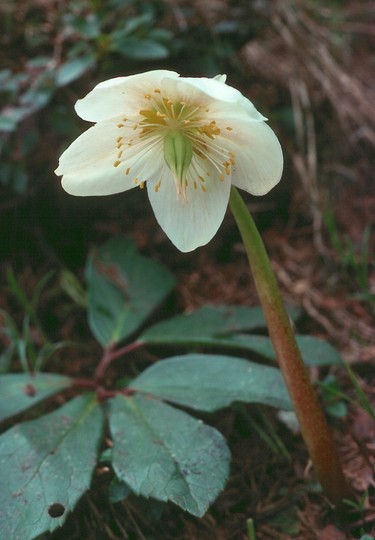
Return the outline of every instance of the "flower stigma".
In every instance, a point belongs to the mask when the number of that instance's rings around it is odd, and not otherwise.
[[[178,196],[182,195],[183,198],[186,199],[186,183],[185,183],[187,172],[191,163],[193,155],[193,147],[189,138],[179,131],[170,131],[164,138],[164,158],[167,165],[170,169],[174,177]]]

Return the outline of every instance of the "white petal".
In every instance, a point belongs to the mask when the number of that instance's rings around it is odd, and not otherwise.
[[[219,79],[197,78],[173,78],[165,77],[162,81],[161,87],[169,98],[175,101],[185,101],[188,103],[193,103],[209,110],[207,114],[210,118],[210,120],[223,119],[228,115],[232,118],[236,117],[240,119],[244,117],[250,118],[254,121],[264,121],[266,118],[258,112],[250,100],[246,98],[237,90],[227,85]]]
[[[172,78],[178,77],[177,73],[165,70],[157,70],[126,77],[120,77],[108,80],[98,84],[93,90],[82,99],[77,101],[75,108],[78,115],[85,120],[96,122],[119,116],[134,116],[141,109],[140,104],[144,98],[145,94],[152,92],[156,88],[160,87],[161,81],[165,76]]]
[[[254,195],[263,195],[270,191],[281,179],[283,167],[283,156],[280,144],[275,134],[272,130],[266,123],[248,122],[236,122],[233,131],[226,133],[227,140],[221,144],[233,152],[236,164],[232,169],[232,184]]]
[[[147,184],[149,197],[157,220],[164,231],[177,248],[183,252],[188,252],[208,243],[216,233],[222,222],[228,204],[230,189],[229,176],[224,183],[220,181],[212,167],[211,173],[212,183],[205,182],[206,192],[202,190],[198,182],[195,190],[191,180],[186,192],[187,196],[187,201],[177,198],[174,182],[170,172],[165,170],[160,187],[157,192],[151,183]],[[209,165],[205,163],[205,171]]]
[[[130,156],[126,160],[126,153],[117,168],[113,165],[117,160],[117,151],[116,142],[119,132],[116,122],[102,122],[92,127],[75,140],[61,156],[59,166],[54,173],[58,175],[63,175],[62,186],[68,193],[79,196],[98,195],[108,195],[124,191],[135,187],[134,179],[138,177],[138,183],[143,180],[147,180],[146,173],[150,176],[159,168],[162,157],[162,140],[159,145],[149,144],[147,148],[133,148]]]

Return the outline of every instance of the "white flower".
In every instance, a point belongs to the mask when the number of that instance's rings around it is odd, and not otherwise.
[[[225,75],[213,78],[185,78],[172,71],[157,70],[132,76],[115,78],[98,84],[88,95],[76,103],[76,110],[80,118],[97,123],[78,137],[62,155],[55,174],[63,175],[62,186],[68,193],[81,196],[114,194],[138,186],[142,188],[146,185],[150,201],[158,222],[174,244],[182,251],[187,252],[207,243],[215,234],[223,219],[229,198],[231,184],[255,195],[264,195],[280,181],[283,165],[282,151],[277,138],[253,104],[237,90],[225,84]]]

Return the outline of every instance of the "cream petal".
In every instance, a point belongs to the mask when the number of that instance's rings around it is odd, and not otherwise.
[[[266,118],[258,112],[254,105],[237,90],[227,85],[219,79],[197,78],[172,78],[166,77],[162,80],[161,87],[165,94],[174,101],[182,101],[199,105],[204,109],[208,110],[209,120],[223,119],[227,116],[231,118],[236,118],[240,119],[247,117],[257,122],[264,121]]]
[[[175,78],[179,76],[177,73],[166,70],[155,70],[149,72],[123,77],[114,78],[100,83],[82,99],[78,100],[75,106],[77,114],[83,119],[88,121],[97,122],[119,116],[129,116],[133,117],[142,106],[146,94],[151,92],[156,88],[160,87],[161,81],[164,77]]]
[[[92,127],[75,140],[62,155],[58,167],[55,172],[58,175],[63,175],[62,186],[70,194],[79,196],[108,195],[125,191],[134,187],[142,181],[147,180],[145,173],[150,177],[159,168],[162,161],[162,140],[151,141],[147,146],[132,147],[128,158],[125,154],[118,166],[114,166],[118,158],[118,150],[116,146],[116,142],[119,132],[116,122],[102,122]]]
[[[204,171],[194,157],[195,162],[191,170],[196,173],[189,179],[189,185],[186,191],[187,201],[177,197],[173,177],[168,170],[164,169],[161,183],[157,191],[151,183],[147,184],[149,197],[154,213],[159,224],[176,247],[183,252],[188,252],[208,243],[216,233],[223,220],[228,203],[230,190],[230,180],[228,176],[224,182],[220,181],[213,166],[210,173],[211,183],[206,180],[205,185],[206,192],[202,190],[198,180],[196,190],[192,182],[195,175],[206,173],[209,164],[205,163]]]
[[[232,168],[232,184],[254,195],[263,195],[269,192],[281,179],[283,168],[283,156],[281,147],[277,137],[273,131],[266,123],[248,122],[237,122],[234,125],[234,129],[230,132],[226,132],[226,139],[221,144],[234,153],[235,160],[235,164]]]

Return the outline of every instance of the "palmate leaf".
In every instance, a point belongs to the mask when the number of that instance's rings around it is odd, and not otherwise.
[[[177,356],[155,363],[139,375],[131,384],[131,388],[192,409],[211,412],[229,405],[236,401],[251,403],[261,403],[288,410],[293,408],[281,374],[278,369],[251,362],[240,358],[218,355],[189,354],[182,356]]]
[[[33,376],[24,373],[20,374],[6,374],[0,376],[0,421],[26,410],[35,404],[71,386],[73,381],[67,377],[50,373],[39,373]]]
[[[32,540],[47,531],[52,531],[61,525],[84,492],[89,488],[103,428],[104,415],[94,396],[86,394],[70,401],[57,410],[38,419],[16,425],[0,436],[0,524],[1,538],[16,540]]]
[[[237,332],[256,329],[265,327],[265,320],[261,308],[257,307],[252,308],[240,306],[212,306],[208,305],[188,314],[180,315],[158,323],[145,330],[140,337],[139,340],[145,343],[160,344],[188,344],[198,338],[206,338],[223,336]]]
[[[134,242],[121,238],[114,238],[89,257],[86,270],[86,275],[88,287],[88,318],[90,327],[94,335],[103,346],[114,344],[126,338],[140,327],[147,318],[166,297],[171,291],[176,282],[170,272],[157,263],[140,255],[137,251]]]
[[[180,315],[158,323],[145,330],[138,340],[149,345],[172,345],[218,347],[229,349],[250,351],[272,360],[276,360],[272,343],[269,337],[255,334],[246,334],[242,332],[258,330],[267,327],[261,307],[225,306],[205,306],[198,310],[186,315]],[[296,335],[296,339],[304,361],[306,365],[324,366],[343,363],[340,356],[336,350],[328,343],[313,336]],[[288,308],[289,315],[294,321],[298,318],[300,311],[294,308]]]
[[[223,436],[215,429],[179,410],[173,408],[163,402],[140,395],[130,397],[118,396],[111,400],[109,417],[111,434],[113,439],[112,464],[118,478],[129,486],[134,493],[147,497],[152,497],[161,501],[172,501],[193,515],[202,516],[223,488],[229,472],[230,454]]]
[[[309,366],[325,366],[342,364],[342,360],[336,349],[329,343],[321,339],[314,336],[304,335],[296,335],[296,341],[305,364]],[[263,356],[272,360],[276,360],[276,356],[270,338],[264,336],[244,335],[240,335],[232,336],[227,342],[227,346],[231,346],[243,348],[253,351]]]

